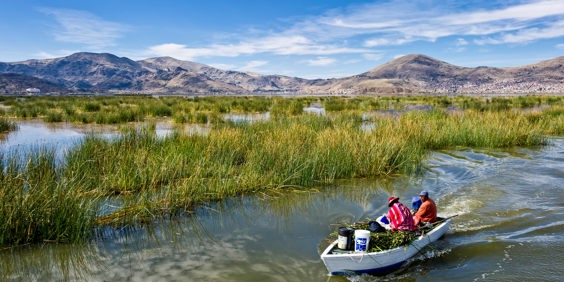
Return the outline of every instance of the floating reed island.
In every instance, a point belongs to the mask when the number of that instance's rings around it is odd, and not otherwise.
[[[57,161],[52,150],[39,149],[23,159],[16,154],[1,156],[0,193],[0,245],[16,245],[41,242],[81,242],[95,237],[100,227],[140,224],[194,209],[200,204],[234,196],[294,187],[305,189],[330,183],[337,179],[368,178],[402,173],[409,174],[420,172],[429,151],[465,146],[494,148],[547,145],[550,135],[560,136],[564,131],[564,102],[562,97],[528,97],[485,99],[463,97],[351,98],[324,97],[306,98],[223,97],[209,98],[86,97],[17,99],[4,97],[1,102],[7,109],[1,115],[25,117],[32,107],[36,118],[49,119],[49,112],[58,112],[66,122],[99,122],[95,117],[101,112],[107,115],[128,109],[140,120],[166,116],[173,122],[205,122],[211,128],[204,134],[190,134],[179,130],[166,136],[157,136],[153,126],[127,127],[117,137],[109,139],[91,134],[67,152],[63,162]],[[267,112],[271,118],[250,122],[234,122],[224,119],[222,114],[237,112]],[[323,106],[326,114],[304,114],[303,109],[313,103]]]

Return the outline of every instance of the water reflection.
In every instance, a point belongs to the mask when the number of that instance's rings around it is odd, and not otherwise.
[[[267,113],[257,113],[253,114],[245,113],[236,114],[232,113],[224,115],[224,119],[235,123],[250,123],[258,121],[262,121],[269,120],[270,118],[270,112],[265,112]]]
[[[178,132],[183,134],[190,135],[207,135],[211,129],[209,124],[176,124],[168,122],[160,122],[155,124],[155,135],[159,137],[163,138]],[[144,124],[138,125],[136,126],[139,127],[144,126]]]
[[[89,279],[96,269],[101,269],[105,265],[101,257],[98,256],[99,252],[95,243],[89,243],[77,245],[68,245],[48,244],[40,246],[24,246],[0,250],[0,281],[85,281]]]
[[[28,121],[24,122],[18,122],[19,129],[9,133],[2,138],[1,145],[1,153],[6,154],[12,154],[18,152],[29,152],[38,148],[42,148],[55,150],[57,158],[60,159],[66,151],[80,141],[89,129],[94,131],[94,128],[90,128],[84,127],[79,129],[71,127],[69,124],[46,124],[41,121]],[[103,134],[108,132],[99,132]]]
[[[303,108],[303,110],[305,113],[321,115],[326,115],[326,113],[325,109],[321,103],[319,102],[314,102],[308,107]]]
[[[6,134],[0,135],[0,153],[5,154],[26,154],[34,150],[41,149],[54,150],[58,160],[62,160],[66,152],[76,145],[88,134],[94,134],[103,138],[116,138],[124,127],[134,127],[139,128],[148,126],[143,123],[132,123],[124,125],[106,125],[88,124],[56,123],[48,123],[38,120],[27,120],[23,121],[15,121],[18,125],[18,130]],[[189,135],[204,135],[209,133],[210,125],[186,124],[179,125],[163,121],[153,123],[153,129],[156,136],[163,138],[177,132]]]

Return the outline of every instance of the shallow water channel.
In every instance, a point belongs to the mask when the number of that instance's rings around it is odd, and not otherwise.
[[[564,275],[564,146],[564,138],[554,138],[549,146],[537,148],[515,148],[504,150],[469,149],[465,148],[431,153],[422,176],[346,181],[304,192],[295,191],[272,195],[246,196],[204,206],[192,214],[133,229],[107,229],[96,241],[75,245],[50,244],[0,249],[0,281],[275,281],[559,281]],[[384,204],[389,195],[398,195],[405,204],[421,190],[428,190],[437,203],[440,216],[456,215],[451,229],[443,239],[425,249],[400,270],[385,277],[363,276],[342,277],[328,275],[319,255],[328,234],[336,230],[341,222],[351,222],[379,216],[386,211]],[[46,145],[65,149],[89,131],[68,125],[51,127],[40,122],[20,123],[20,130],[3,137],[2,151],[29,146]],[[113,134],[111,129],[100,134]]]

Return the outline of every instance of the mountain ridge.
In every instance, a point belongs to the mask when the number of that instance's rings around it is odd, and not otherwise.
[[[180,60],[170,57],[156,57],[136,61],[108,53],[78,52],[65,57],[40,60],[35,59],[10,63],[0,62],[0,74],[18,74],[20,77],[3,76],[0,93],[20,93],[24,91],[23,85],[40,88],[48,83],[49,87],[43,91],[65,93],[80,92],[165,94],[239,94],[268,93],[362,95],[395,94],[474,93],[478,94],[527,93],[564,93],[564,56],[516,67],[499,68],[483,66],[473,68],[457,66],[423,54],[411,54],[393,60],[357,75],[342,78],[320,79],[308,79],[278,75],[264,75],[253,73],[219,69],[200,63]],[[27,83],[23,83],[26,77],[30,78]]]

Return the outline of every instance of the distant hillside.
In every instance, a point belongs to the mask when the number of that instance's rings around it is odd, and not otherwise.
[[[67,91],[64,88],[54,83],[41,79],[35,77],[18,74],[10,73],[0,74],[0,94],[20,94],[25,93],[27,88],[36,88],[40,89],[45,93],[53,92],[58,93],[63,93]]]
[[[471,68],[461,67],[449,64],[424,55],[408,55],[392,61],[356,76],[336,80],[326,86],[313,89],[312,92],[328,90],[347,92],[358,94],[387,93],[512,93],[564,93],[564,56],[534,64],[520,67],[504,68],[483,67]]]
[[[69,56],[60,58],[43,60],[30,60],[22,62],[5,64],[0,63],[0,72],[6,72],[15,73],[32,76],[50,81],[71,90],[82,90],[105,91],[109,89],[126,89],[134,87],[136,78],[150,72],[143,69],[140,64],[127,58],[120,58],[112,54],[80,53],[76,53]]]
[[[105,53],[77,53],[66,57],[42,60],[32,60],[10,63],[0,63],[0,74],[3,74],[0,86],[0,93],[6,93],[27,87],[41,88],[43,92],[59,92],[72,91],[162,94],[241,94],[264,93],[322,94],[352,94],[359,95],[370,94],[445,93],[564,93],[564,56],[526,66],[506,68],[481,67],[471,68],[457,66],[423,55],[408,55],[389,62],[359,75],[338,79],[322,79],[312,80],[276,75],[262,75],[254,73],[223,70],[202,64],[179,60],[169,57],[152,58],[138,61]]]
[[[275,75],[261,75],[252,73],[222,70],[202,64],[178,60],[170,57],[160,57],[139,61],[144,68],[158,75],[151,76],[150,79],[156,79],[157,83],[162,86],[165,85],[165,89],[175,89],[179,91],[192,88],[190,92],[220,92],[239,93],[293,91],[300,91],[308,81],[304,79]],[[159,77],[158,74],[164,75],[167,77]],[[196,84],[201,84],[198,88]]]

